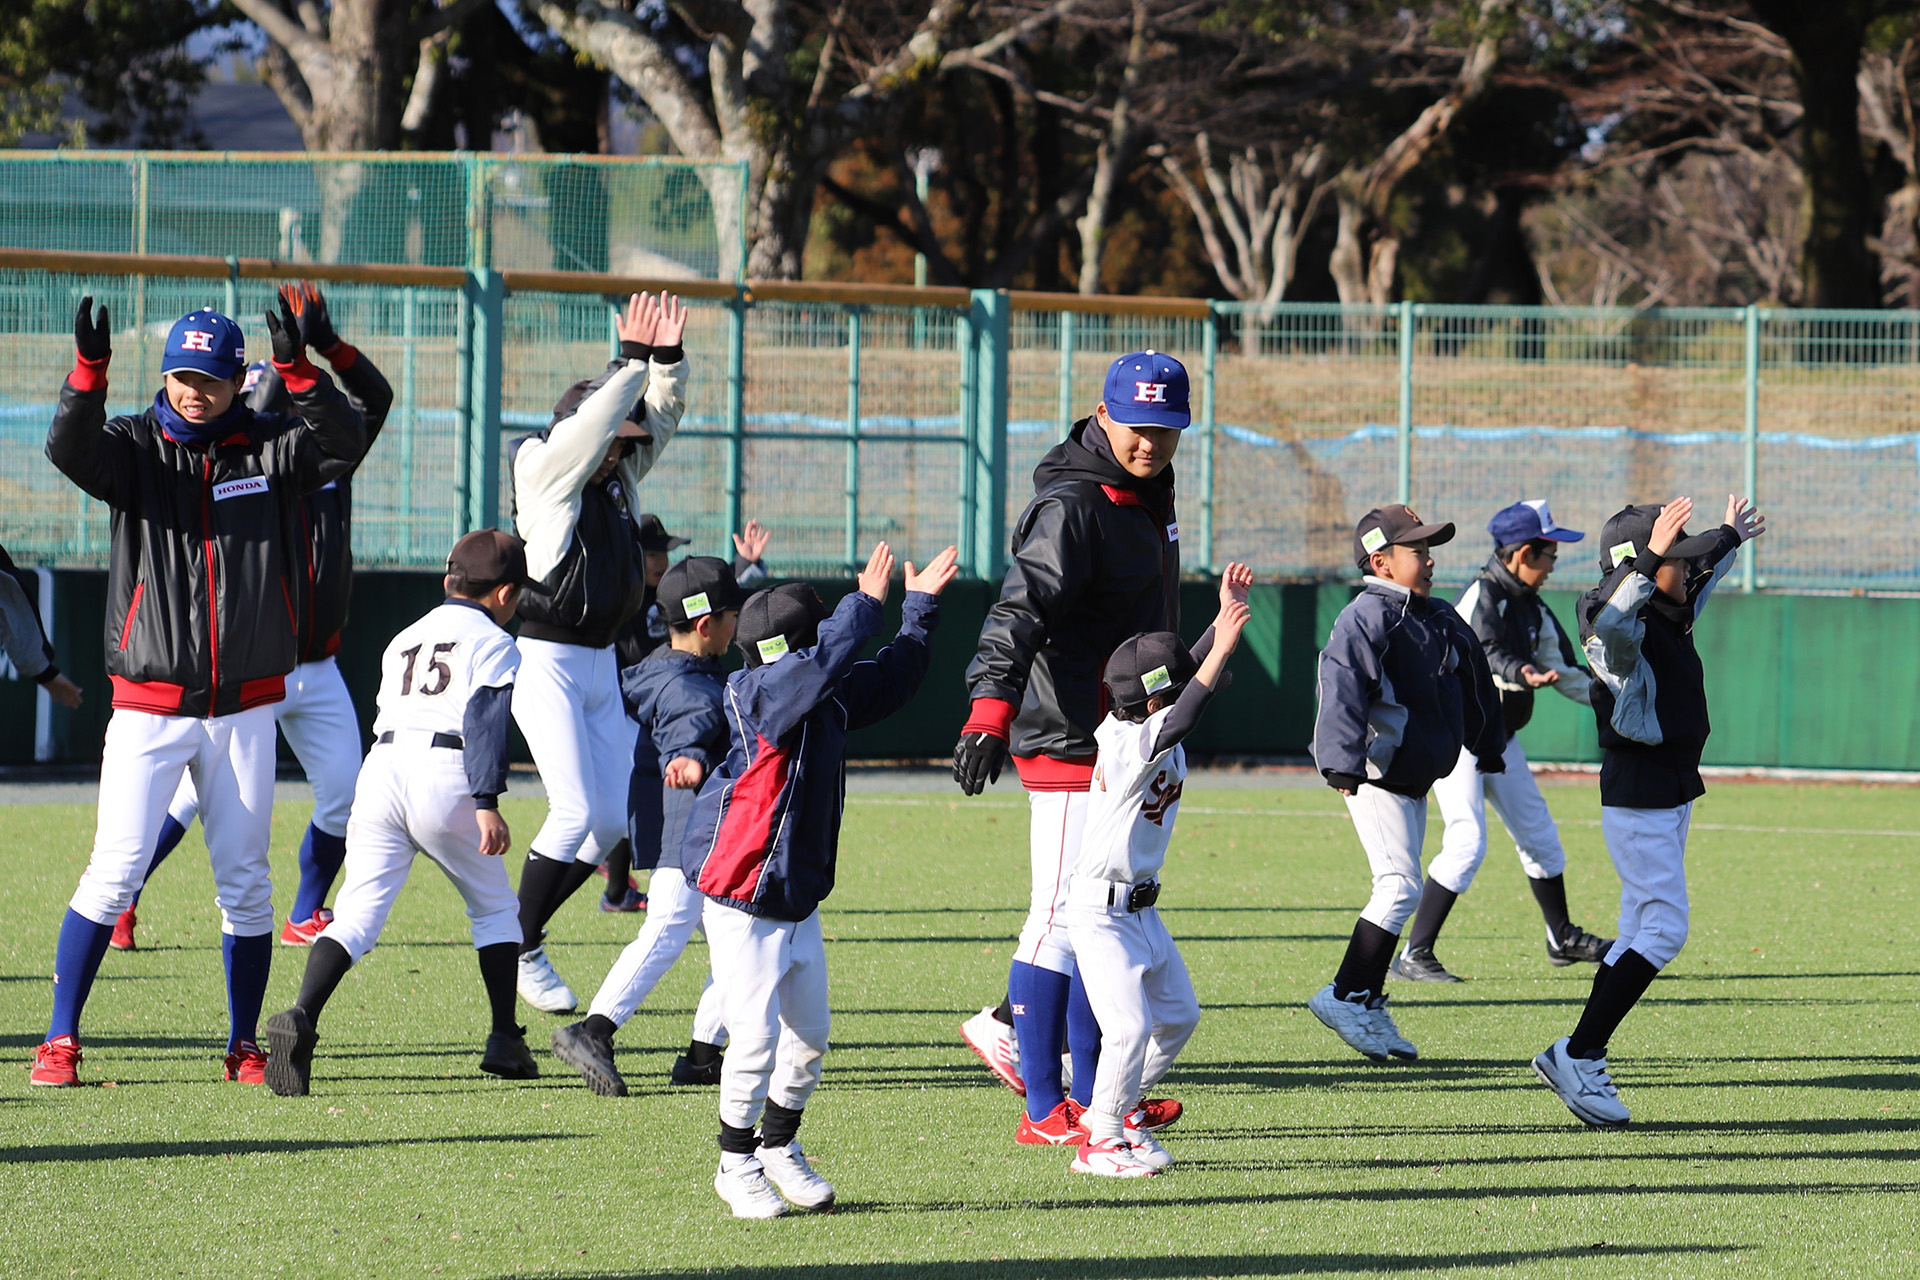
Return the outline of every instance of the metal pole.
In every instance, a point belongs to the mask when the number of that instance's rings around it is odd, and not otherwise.
[[[1214,568],[1215,461],[1215,395],[1217,352],[1217,329],[1211,306],[1203,328],[1203,358],[1200,433],[1200,517],[1199,540],[1202,563],[1210,574]]]
[[[238,299],[239,263],[237,257],[230,255],[225,258],[228,270],[223,292],[224,314],[230,318],[236,318],[238,309]]]
[[[1072,377],[1075,352],[1075,338],[1076,316],[1072,311],[1061,311],[1059,315],[1058,415],[1061,435],[1064,440],[1075,420],[1072,393]]]
[[[134,253],[144,255],[148,251],[150,163],[147,153],[142,151],[135,156],[136,176]],[[137,276],[134,283],[133,328],[143,347],[145,343],[146,317],[146,277]]]
[[[1410,504],[1412,472],[1413,356],[1415,311],[1413,302],[1403,301],[1397,305],[1399,316],[1399,411],[1397,429],[1397,502]]]
[[[726,458],[726,504],[729,535],[743,530],[744,474],[744,362],[746,301],[744,290],[737,290],[727,304],[727,362],[725,421],[727,435]]]
[[[1744,309],[1744,369],[1745,395],[1743,425],[1743,495],[1757,502],[1758,478],[1759,371],[1761,310],[1756,306],[1750,305]],[[1757,587],[1756,559],[1754,549],[1750,543],[1741,559],[1741,591],[1751,594]]]
[[[473,483],[470,472],[473,453],[471,446],[473,409],[472,394],[474,374],[471,289],[463,286],[456,295],[456,342],[455,419],[456,435],[455,448],[457,513],[456,518],[456,534],[463,535],[473,527],[467,522]]]
[[[403,561],[410,563],[413,551],[414,499],[413,480],[414,476],[415,380],[417,309],[417,290],[410,286],[402,289],[402,338],[403,342],[399,402],[399,422],[401,459],[399,508],[401,515],[400,542]]]
[[[976,430],[979,358],[976,328],[971,308],[959,311],[954,329],[961,374],[960,398],[961,446],[959,477],[958,547],[960,572],[967,577],[984,577],[983,569],[977,562],[975,532],[976,519],[975,492],[977,471],[976,460],[978,445]]]
[[[858,532],[860,476],[860,353],[862,334],[862,309],[851,305],[847,310],[848,367],[845,479],[845,562],[851,572],[857,572],[861,563]]]
[[[473,387],[470,398],[468,529],[495,528],[498,520],[500,441],[503,378],[504,278],[498,271],[482,270],[469,273],[469,289],[473,292],[471,360]]]
[[[1006,290],[976,289],[970,294],[976,356],[974,375],[975,413],[971,428],[975,444],[972,453],[974,519],[973,524],[974,572],[991,580],[1001,576],[1005,551],[1006,444],[1008,424],[1010,305]]]

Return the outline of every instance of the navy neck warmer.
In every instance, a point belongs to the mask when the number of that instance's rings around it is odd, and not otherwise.
[[[244,398],[237,396],[227,412],[214,419],[201,423],[190,422],[173,408],[163,387],[156,395],[153,405],[154,416],[168,437],[187,446],[204,450],[217,441],[244,427],[251,421],[252,413]]]

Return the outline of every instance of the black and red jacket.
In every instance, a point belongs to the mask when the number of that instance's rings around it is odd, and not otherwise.
[[[287,545],[291,554],[286,574],[296,614],[296,642],[299,663],[318,662],[337,653],[349,610],[353,568],[351,543],[352,471],[299,500]],[[322,354],[331,365],[349,402],[362,416],[369,452],[384,424],[394,398],[390,384],[369,358],[352,345],[343,342]],[[291,418],[292,402],[278,373],[268,366],[248,398],[256,415],[272,412]]]
[[[359,415],[325,374],[303,359],[282,369],[297,417],[243,412],[228,435],[202,451],[166,436],[150,408],[140,414],[107,419],[105,370],[82,367],[64,384],[45,450],[50,461],[84,491],[113,508],[106,645],[115,708],[198,717],[226,715],[282,700],[285,676],[296,664],[295,611],[284,568],[293,560],[285,536],[301,498],[352,472],[366,451],[366,435]]]
[[[1035,496],[1017,522],[1001,596],[991,607],[966,677],[974,707],[963,732],[987,731],[1008,737],[1017,769],[1028,790],[1087,790],[1097,749],[1093,731],[1107,713],[1104,666],[1121,642],[1138,633],[1176,629],[1179,551],[1172,467],[1152,479],[1137,479],[1119,465],[1088,418],[1044,456],[1034,473]]]

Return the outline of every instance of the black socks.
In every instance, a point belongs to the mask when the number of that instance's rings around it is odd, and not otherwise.
[[[590,1035],[610,1042],[618,1028],[612,1020],[602,1015],[590,1014],[584,1023],[585,1029]]]
[[[1658,970],[1636,951],[1627,950],[1614,965],[1600,965],[1589,999],[1575,1030],[1569,1038],[1568,1051],[1570,1056],[1589,1059],[1604,1058],[1611,1035],[1658,974]]]
[[[518,946],[510,942],[500,942],[477,949],[478,962],[490,1009],[492,1034],[522,1035],[516,1020],[516,989]]]
[[[1570,925],[1563,874],[1545,878],[1529,878],[1529,885],[1541,910],[1548,930],[1557,946],[1561,944]]]
[[[622,838],[608,854],[604,863],[607,882],[602,895],[607,902],[619,905],[624,903],[631,876],[631,846],[628,840]]]
[[[1420,903],[1406,935],[1407,947],[1411,952],[1432,954],[1437,938],[1458,896],[1452,891],[1429,879],[1424,886]]]
[[[691,1067],[702,1068],[721,1060],[723,1052],[721,1046],[695,1039],[690,1041],[685,1057]]]
[[[316,1023],[331,996],[354,963],[346,949],[332,939],[322,936],[312,945],[295,1005],[306,1012],[310,1020]],[[512,996],[512,984],[510,979],[508,996]]]
[[[530,851],[522,873],[518,893],[520,908],[519,917],[523,939],[519,949],[522,955],[541,946],[545,926],[559,908],[594,872],[593,865],[579,861],[558,861]]]
[[[724,1153],[743,1155],[753,1154],[759,1144],[759,1139],[751,1127],[742,1128],[729,1125],[722,1121],[718,1144]]]
[[[804,1112],[800,1109],[790,1109],[770,1101],[765,1104],[761,1130],[761,1147],[782,1148],[794,1141]]]
[[[1336,998],[1345,999],[1357,991],[1365,991],[1376,997],[1382,994],[1386,975],[1399,940],[1397,936],[1362,918],[1357,920],[1347,951],[1333,982]]]
[[[1010,1027],[1014,1025],[1010,996],[1003,996],[1002,1002],[991,1012],[994,1019]]]

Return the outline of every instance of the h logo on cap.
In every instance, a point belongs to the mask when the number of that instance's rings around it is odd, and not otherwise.
[[[1168,384],[1163,382],[1136,381],[1134,403],[1167,404]]]
[[[212,341],[214,336],[212,332],[195,330],[187,330],[183,332],[181,350],[186,351],[197,351],[213,353]]]

